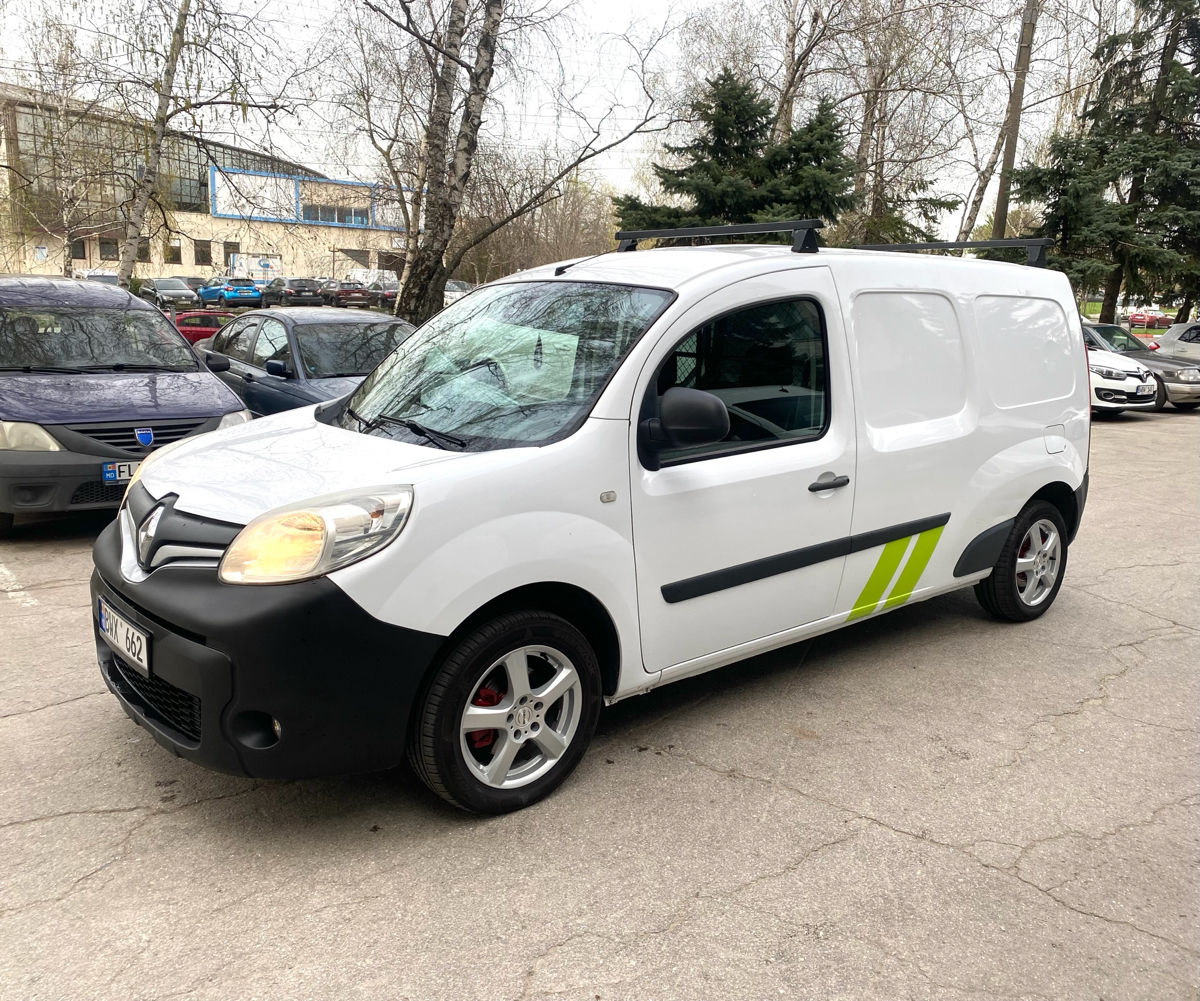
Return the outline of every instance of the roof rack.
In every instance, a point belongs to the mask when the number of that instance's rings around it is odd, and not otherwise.
[[[617,252],[636,250],[639,241],[645,239],[704,237],[789,232],[793,234],[792,251],[798,253],[817,253],[816,231],[822,227],[822,221],[815,219],[799,219],[749,224],[697,227],[685,227],[670,229],[638,231],[619,231],[614,235],[618,242]]]
[[[911,251],[934,250],[1024,248],[1027,252],[1027,265],[1034,267],[1046,267],[1046,249],[1054,244],[1053,238],[1016,238],[1014,239],[967,241],[948,241],[900,244],[857,245],[853,249],[879,251]]]

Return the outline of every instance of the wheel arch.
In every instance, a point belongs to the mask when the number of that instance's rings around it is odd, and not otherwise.
[[[621,661],[619,635],[613,618],[602,602],[585,589],[568,583],[547,581],[522,585],[493,598],[468,616],[453,632],[446,642],[446,647],[479,624],[506,613],[521,610],[543,611],[562,617],[582,632],[595,651],[601,672],[603,692],[606,696],[614,694],[619,682]]]
[[[1073,542],[1081,520],[1081,503],[1076,491],[1063,481],[1057,481],[1041,487],[1029,500],[1025,506],[1036,501],[1043,500],[1055,506],[1059,511],[1067,528],[1068,543]]]

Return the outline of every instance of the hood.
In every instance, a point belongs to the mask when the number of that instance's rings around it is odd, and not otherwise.
[[[324,400],[333,400],[353,392],[361,383],[365,379],[365,375],[359,376],[320,378],[312,378],[305,380],[305,387],[317,398]]]
[[[1087,353],[1089,365],[1094,364],[1117,370],[1140,375],[1149,371],[1146,365],[1132,358],[1110,352],[1090,348]]]
[[[206,369],[192,372],[45,374],[0,373],[0,418],[49,424],[161,419],[215,416],[242,409],[243,405],[231,390]]]
[[[1188,368],[1200,368],[1200,364],[1197,361],[1167,354],[1163,352],[1153,352],[1148,350],[1131,353],[1123,356],[1132,358],[1152,371],[1161,373],[1172,372]]]
[[[272,508],[360,486],[371,487],[386,483],[417,482],[428,468],[446,463],[479,460],[482,454],[451,452],[359,433],[319,423],[313,417],[315,407],[289,411],[186,441],[146,469],[140,481],[156,499],[170,492],[178,496],[175,509],[241,525]]]
[[[163,290],[158,290],[158,295],[165,298],[185,298],[189,299],[196,298],[196,292],[190,289],[165,289]]]

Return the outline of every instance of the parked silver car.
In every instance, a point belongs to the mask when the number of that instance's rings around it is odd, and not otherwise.
[[[1173,324],[1166,330],[1154,337],[1162,353],[1182,358],[1195,363],[1200,363],[1200,318],[1186,322]]]

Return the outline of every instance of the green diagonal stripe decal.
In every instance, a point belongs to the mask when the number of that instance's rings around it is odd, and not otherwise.
[[[882,610],[885,610],[905,602],[911,595],[934,550],[942,532],[942,527],[938,527],[919,534],[910,556]]]
[[[910,543],[911,536],[889,542],[885,545],[873,571],[849,614],[847,621],[870,614],[875,609]]]

